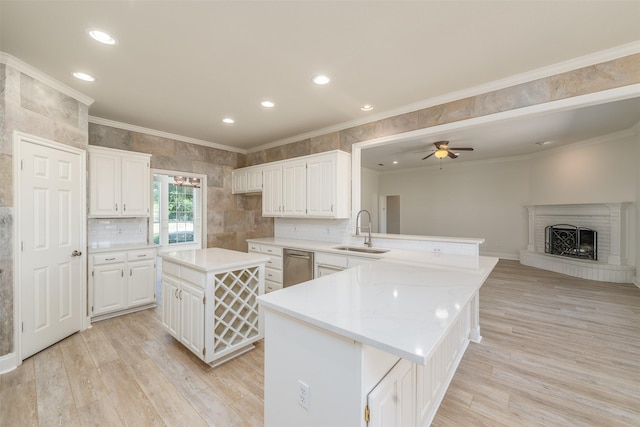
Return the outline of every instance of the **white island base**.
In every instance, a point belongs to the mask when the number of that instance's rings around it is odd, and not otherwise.
[[[256,347],[252,344],[263,337],[263,328],[257,298],[264,293],[264,273],[267,256],[250,254],[218,248],[208,249],[173,252],[163,254],[162,279],[163,292],[162,311],[162,323],[172,335],[203,361],[214,367]]]
[[[382,261],[345,271],[261,297],[260,301],[265,309],[265,427],[303,426],[307,427],[344,426],[425,426],[430,424],[469,342],[480,340],[478,305],[478,290],[498,260],[481,257],[470,257],[469,267],[433,267]]]

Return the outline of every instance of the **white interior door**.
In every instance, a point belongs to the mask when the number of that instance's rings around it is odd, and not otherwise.
[[[82,157],[78,153],[36,143],[23,138],[20,142],[19,213],[18,223],[20,240],[20,273],[19,284],[22,328],[21,345],[21,358],[26,358],[74,333],[82,328],[83,264],[86,258],[83,253],[84,223],[82,190],[85,183]]]

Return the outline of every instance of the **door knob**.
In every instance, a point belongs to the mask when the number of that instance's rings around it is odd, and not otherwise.
[[[71,255],[73,257],[77,257],[82,255],[82,252],[78,251],[79,250],[74,250]]]

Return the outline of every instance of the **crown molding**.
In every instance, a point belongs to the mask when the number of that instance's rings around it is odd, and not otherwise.
[[[247,150],[225,145],[202,140],[152,129],[125,123],[97,117],[93,116],[89,116],[88,121],[90,123],[112,127],[116,128],[160,137],[204,146],[208,147],[242,154],[246,154]]]
[[[246,151],[250,153],[334,132],[404,114],[470,97],[479,95],[571,71],[631,55],[640,53],[640,41],[635,41],[624,45],[576,58],[526,72],[470,88],[464,89],[410,104],[363,118],[350,121],[264,144]]]
[[[85,105],[90,106],[94,101],[93,99],[70,87],[60,82],[52,77],[17,58],[4,52],[0,52],[0,63],[4,64],[21,72],[57,90],[62,93],[75,99]]]

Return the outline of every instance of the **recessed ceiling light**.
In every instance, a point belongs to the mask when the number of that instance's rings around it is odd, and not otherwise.
[[[551,141],[538,141],[540,142],[536,142],[536,145],[542,146],[543,145],[547,145],[551,143]]]
[[[85,81],[92,82],[96,79],[94,77],[88,74],[80,72],[75,72],[74,71],[73,76],[79,79]]]
[[[222,121],[227,124],[231,124],[235,123],[235,120],[231,118],[223,118]]]
[[[319,85],[324,85],[330,82],[330,78],[328,76],[324,75],[318,75],[313,78],[313,82]]]
[[[104,32],[99,30],[93,29],[89,29],[88,34],[95,40],[101,43],[109,45],[113,45],[117,44],[117,40],[107,33]]]
[[[275,103],[271,101],[262,101],[261,104],[262,106],[267,108],[271,108],[275,106]]]
[[[374,109],[373,105],[367,104],[363,105],[361,107],[362,112],[363,111],[370,111]]]
[[[398,161],[393,161],[393,164],[398,164]]]

